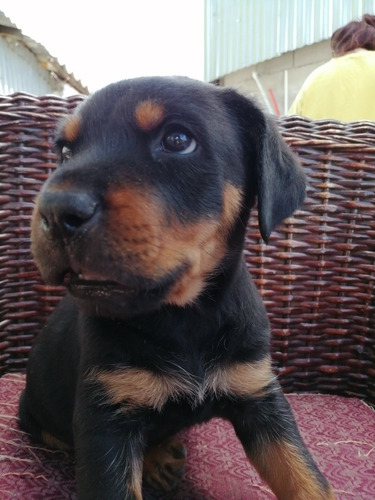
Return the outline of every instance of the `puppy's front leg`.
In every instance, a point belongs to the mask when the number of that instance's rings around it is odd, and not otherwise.
[[[82,397],[77,401],[74,419],[74,437],[76,460],[76,477],[79,500],[142,500],[142,475],[144,446],[143,431],[143,416],[139,414],[135,417],[111,405],[98,404],[94,405],[92,400],[86,401]]]
[[[233,424],[236,432],[244,447],[246,454],[257,470],[259,474],[269,485],[279,500],[334,500],[334,495],[330,485],[321,473],[307,450],[300,435],[290,407],[277,383],[274,384],[273,391],[258,399],[239,402],[234,412],[229,417]]]

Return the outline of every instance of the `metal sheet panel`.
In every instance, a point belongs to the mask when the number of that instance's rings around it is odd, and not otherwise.
[[[22,91],[37,95],[42,95],[52,93],[55,89],[42,74],[42,69],[33,56],[22,44],[8,40],[0,35],[0,93],[4,95],[19,91]]]
[[[232,72],[278,56],[286,52],[330,38],[334,30],[354,19],[358,19],[365,13],[375,13],[375,0],[205,0],[205,77],[206,81],[212,81]]]

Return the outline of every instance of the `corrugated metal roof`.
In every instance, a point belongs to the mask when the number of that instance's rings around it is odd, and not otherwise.
[[[31,38],[23,34],[21,30],[0,10],[0,37],[6,40],[0,40],[2,43],[2,49],[9,48],[13,42],[13,50],[17,50],[19,44],[27,49],[36,61],[42,71],[46,72],[53,77],[68,84],[78,92],[84,94],[88,94],[89,92],[86,86],[84,86],[80,80],[77,80],[73,74],[68,72],[65,66],[60,64],[58,60],[49,53],[45,47]],[[8,80],[4,84],[10,87],[14,84],[18,86],[17,78],[23,79],[27,78],[17,65],[17,61],[11,62],[6,60],[6,54],[3,53],[3,58],[1,67],[3,72],[7,71]],[[17,90],[24,90],[28,88],[27,86],[23,88],[17,88]],[[4,45],[7,41],[9,45]],[[42,84],[41,91],[44,88]],[[12,80],[8,79],[12,76]],[[48,88],[46,81],[46,89]]]
[[[16,43],[9,42],[7,38],[0,36],[0,93],[5,95],[20,91],[24,91],[32,94],[39,95],[49,94],[60,91],[62,86],[56,85],[56,82],[52,81],[48,73],[42,69],[32,54],[23,47]]]
[[[334,30],[354,19],[359,19],[365,13],[375,13],[375,0],[205,0],[205,81],[212,81],[232,72],[278,56],[286,52],[330,38]]]

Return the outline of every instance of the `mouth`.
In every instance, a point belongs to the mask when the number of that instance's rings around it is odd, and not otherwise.
[[[157,294],[168,285],[165,283],[155,286],[148,286],[146,282],[142,287],[132,287],[113,281],[102,279],[93,279],[81,274],[76,274],[70,271],[65,274],[64,281],[64,285],[72,295],[80,298],[84,298],[88,299],[93,298],[113,298],[116,296],[125,297],[134,297],[137,295],[142,295],[153,296]]]
[[[157,309],[161,304],[165,296],[181,274],[183,270],[179,270],[157,281],[144,278],[140,278],[132,277],[128,285],[118,282],[101,278],[91,273],[76,273],[70,270],[65,273],[63,283],[72,297],[80,303],[85,309],[104,316],[110,315],[112,317],[127,317],[147,311]]]

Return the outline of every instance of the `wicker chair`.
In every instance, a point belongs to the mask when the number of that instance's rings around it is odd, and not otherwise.
[[[346,124],[330,121],[313,122],[295,116],[278,120],[283,136],[300,158],[309,179],[308,197],[304,206],[275,232],[267,246],[262,243],[254,214],[249,225],[245,251],[246,261],[266,304],[273,329],[272,350],[275,368],[298,420],[303,437],[319,465],[332,483],[338,499],[367,500],[375,498],[375,453],[374,449],[375,417],[370,405],[375,403],[375,123]],[[24,371],[33,339],[60,298],[64,290],[42,284],[31,257],[29,227],[34,197],[54,166],[55,157],[51,145],[57,120],[73,109],[82,98],[35,97],[23,94],[0,97],[0,426],[0,499],[74,499],[74,456],[41,448],[18,429],[16,416],[18,396],[24,384]],[[216,420],[184,433],[188,444],[187,476],[176,491],[163,497],[145,489],[145,498],[162,498],[188,500],[273,499],[272,494],[248,464],[231,428],[223,421]]]

